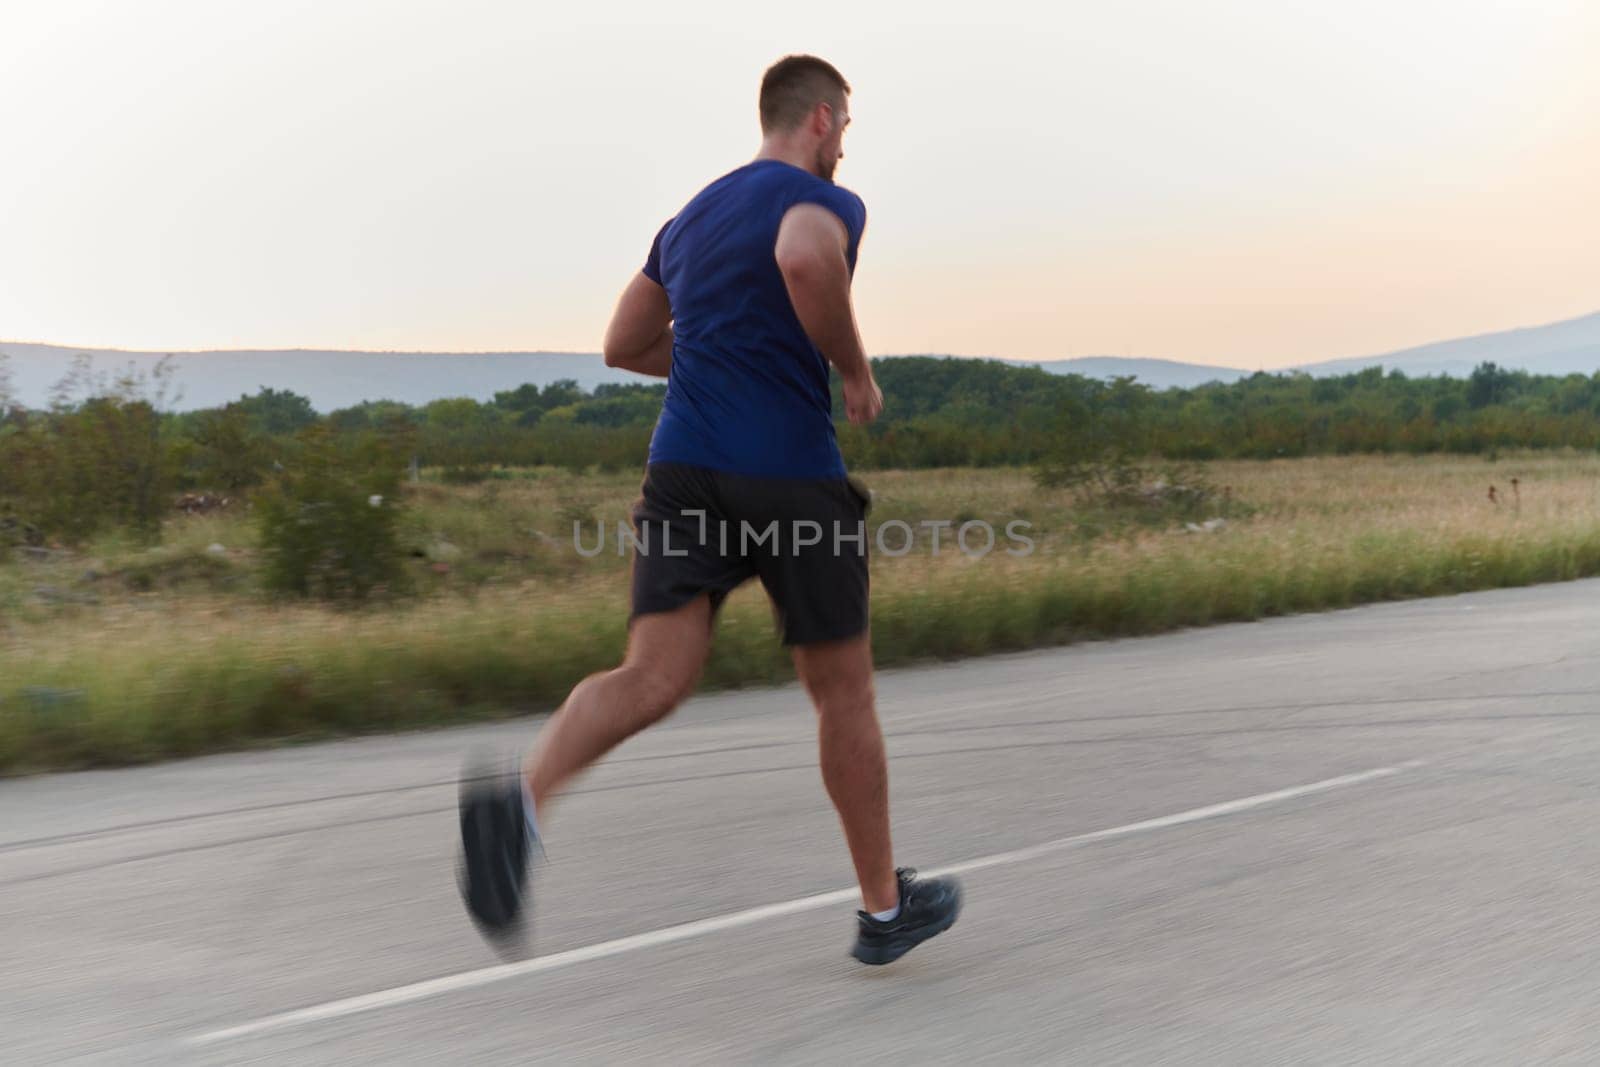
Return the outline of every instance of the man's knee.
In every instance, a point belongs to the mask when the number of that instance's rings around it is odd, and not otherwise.
[[[864,636],[839,642],[796,647],[793,654],[797,671],[818,714],[827,717],[869,714],[874,710],[875,696],[870,639]]]
[[[825,718],[836,718],[872,714],[875,706],[874,688],[870,677],[864,680],[830,681],[807,686],[814,707],[818,715]]]

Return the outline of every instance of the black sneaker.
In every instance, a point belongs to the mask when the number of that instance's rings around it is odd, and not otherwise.
[[[519,781],[513,776],[470,774],[462,778],[459,807],[462,853],[459,869],[459,887],[468,912],[483,934],[492,940],[503,941],[519,932],[528,878],[530,854],[537,842],[527,819]]]
[[[962,895],[960,883],[952,878],[918,880],[915,869],[901,867],[897,872],[900,894],[900,912],[894,919],[880,922],[865,912],[858,912],[859,933],[851,954],[863,964],[880,965],[895,961],[917,945],[949,929],[955,922],[961,909]]]

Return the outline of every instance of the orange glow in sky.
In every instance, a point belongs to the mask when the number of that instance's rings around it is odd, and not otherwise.
[[[730,3],[610,4],[590,13],[508,3],[171,2],[138,5],[65,1],[7,7],[0,18],[0,339],[163,350],[220,347],[595,351],[615,294],[642,260],[656,227],[704,183],[748,159],[756,150],[755,91],[763,66],[786,51],[815,51],[836,63],[856,87],[840,180],[864,196],[871,216],[856,287],[863,332],[873,353],[935,352],[1039,359],[1132,354],[1265,369],[1571,317],[1600,309],[1600,74],[1584,48],[1600,37],[1600,7],[1586,1],[1277,3],[811,4],[804,11]]]

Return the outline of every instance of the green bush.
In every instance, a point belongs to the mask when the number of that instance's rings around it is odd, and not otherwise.
[[[4,487],[17,518],[48,535],[75,544],[109,528],[122,527],[142,539],[156,541],[169,506],[174,477],[156,410],[146,401],[101,396],[73,408],[34,419],[25,429],[6,438],[3,459],[12,472]]]
[[[271,463],[268,440],[255,429],[249,412],[238,403],[223,408],[199,412],[192,419],[185,448],[178,453],[178,458],[188,470],[190,483],[201,488],[237,492],[261,484]]]
[[[164,360],[147,374],[131,367],[115,377],[96,376],[88,359],[81,356],[56,388],[49,412],[27,412],[8,407],[0,424],[0,510],[38,537],[78,544],[107,529],[123,528],[141,540],[158,541],[170,500],[175,473],[160,414],[168,393],[170,367]]]
[[[258,498],[256,510],[263,559],[262,578],[267,590],[277,594],[355,603],[377,595],[402,593],[407,586],[398,528],[401,515],[400,487],[405,451],[395,439],[366,434],[354,440],[336,437],[323,426],[302,433],[286,466]]]

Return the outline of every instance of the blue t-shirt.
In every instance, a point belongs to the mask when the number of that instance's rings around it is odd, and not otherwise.
[[[864,203],[854,193],[788,163],[759,159],[715,181],[696,196],[657,234],[643,271],[665,289],[673,312],[675,340],[665,402],[650,445],[649,462],[686,463],[732,473],[766,477],[831,478],[845,475],[832,421],[828,363],[801,328],[773,253],[781,218],[797,203],[817,203],[839,216],[848,231],[848,262],[852,273],[866,218]]]

